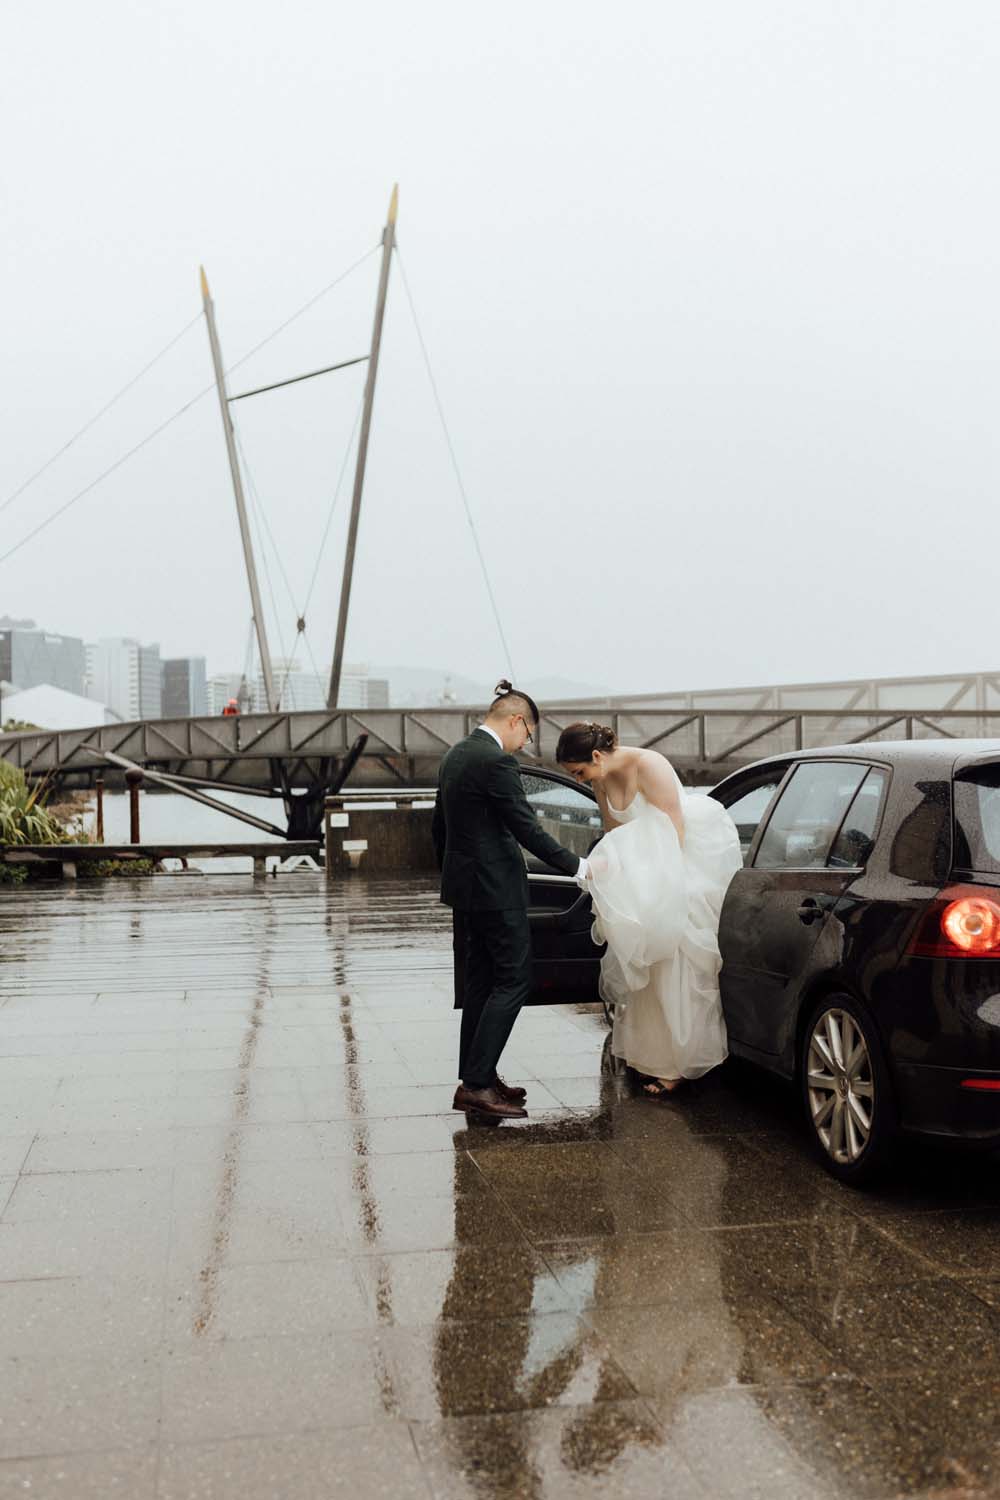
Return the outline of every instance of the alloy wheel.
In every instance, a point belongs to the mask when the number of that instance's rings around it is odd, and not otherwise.
[[[854,1016],[845,1009],[831,1008],[817,1016],[810,1036],[807,1059],[807,1094],[812,1122],[820,1141],[833,1161],[841,1165],[851,1165],[859,1160],[869,1143],[874,1119],[875,1091],[873,1062],[863,1031]]]

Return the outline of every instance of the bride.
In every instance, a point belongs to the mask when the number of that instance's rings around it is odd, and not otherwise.
[[[563,730],[557,748],[557,762],[578,781],[589,784],[598,799],[606,833],[590,861],[586,881],[595,909],[594,941],[608,945],[601,967],[601,998],[614,1004],[612,1051],[648,1080],[645,1092],[658,1097],[674,1091],[682,1079],[701,1077],[728,1055],[719,989],[718,927],[723,899],[730,880],[742,863],[737,831],[727,811],[711,798],[686,792],[668,761],[656,751],[619,745],[613,729],[598,724],[576,723]]]

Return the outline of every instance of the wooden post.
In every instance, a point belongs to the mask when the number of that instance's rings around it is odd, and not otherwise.
[[[95,780],[96,798],[96,839],[99,844],[103,844],[105,840],[104,827],[104,776],[98,775]]]
[[[130,843],[135,844],[140,843],[140,827],[139,788],[144,780],[142,770],[132,769],[126,772],[125,779],[129,790],[130,806]]]
[[[203,266],[200,273],[204,309],[229,461],[243,549],[268,710],[274,713],[278,706],[273,684],[272,666],[265,625],[235,440],[235,434],[230,413],[221,352],[215,320],[214,308]]]
[[[391,256],[394,245],[398,202],[398,184],[392,191],[387,221],[382,240],[383,250],[370,355],[366,377],[363,408],[339,609],[336,639],[327,700],[328,708],[335,709],[338,703],[360,512],[385,307]]]

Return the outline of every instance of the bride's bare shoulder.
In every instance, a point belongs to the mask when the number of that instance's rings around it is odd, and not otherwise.
[[[636,753],[638,758],[636,763],[639,783],[645,792],[667,792],[674,795],[676,788],[676,777],[670,762],[659,752],[647,749],[638,749]]]
[[[659,751],[640,747],[636,747],[634,751],[637,766],[643,771],[647,771],[653,774],[667,772],[673,774],[673,769],[668,759]]]

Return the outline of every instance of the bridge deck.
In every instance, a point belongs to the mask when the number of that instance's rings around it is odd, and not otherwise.
[[[847,1195],[805,1156],[794,1102],[762,1078],[712,1077],[664,1106],[635,1098],[602,1057],[606,1033],[594,1008],[525,1011],[511,1039],[508,1077],[529,1087],[532,1118],[523,1127],[473,1128],[451,1111],[457,1020],[450,1008],[450,930],[430,883],[249,882],[223,879],[0,891],[0,1324],[10,1368],[0,1428],[0,1493],[159,1500],[391,1495],[396,1500],[554,1500],[668,1494],[695,1500],[775,1493],[829,1500],[859,1486],[870,1497],[942,1493],[956,1473],[968,1494],[997,1477],[995,1168],[984,1162],[926,1161],[883,1194]]]
[[[102,757],[108,752],[147,767],[223,786],[271,789],[279,784],[279,764],[294,788],[314,788],[323,784],[360,734],[369,736],[365,752],[349,778],[352,787],[433,785],[441,753],[479,722],[479,710],[431,708],[270,714],[149,721],[69,731],[0,735],[0,755],[32,776],[56,773],[67,786],[91,785],[96,775],[117,776]],[[605,712],[623,743],[660,747],[687,780],[711,783],[737,767],[767,755],[812,746],[881,737],[898,738],[940,736],[1000,738],[1000,710],[815,710],[671,709],[636,707]],[[560,729],[577,719],[593,717],[593,708],[562,705],[543,714],[535,751],[543,758],[553,756]]]

